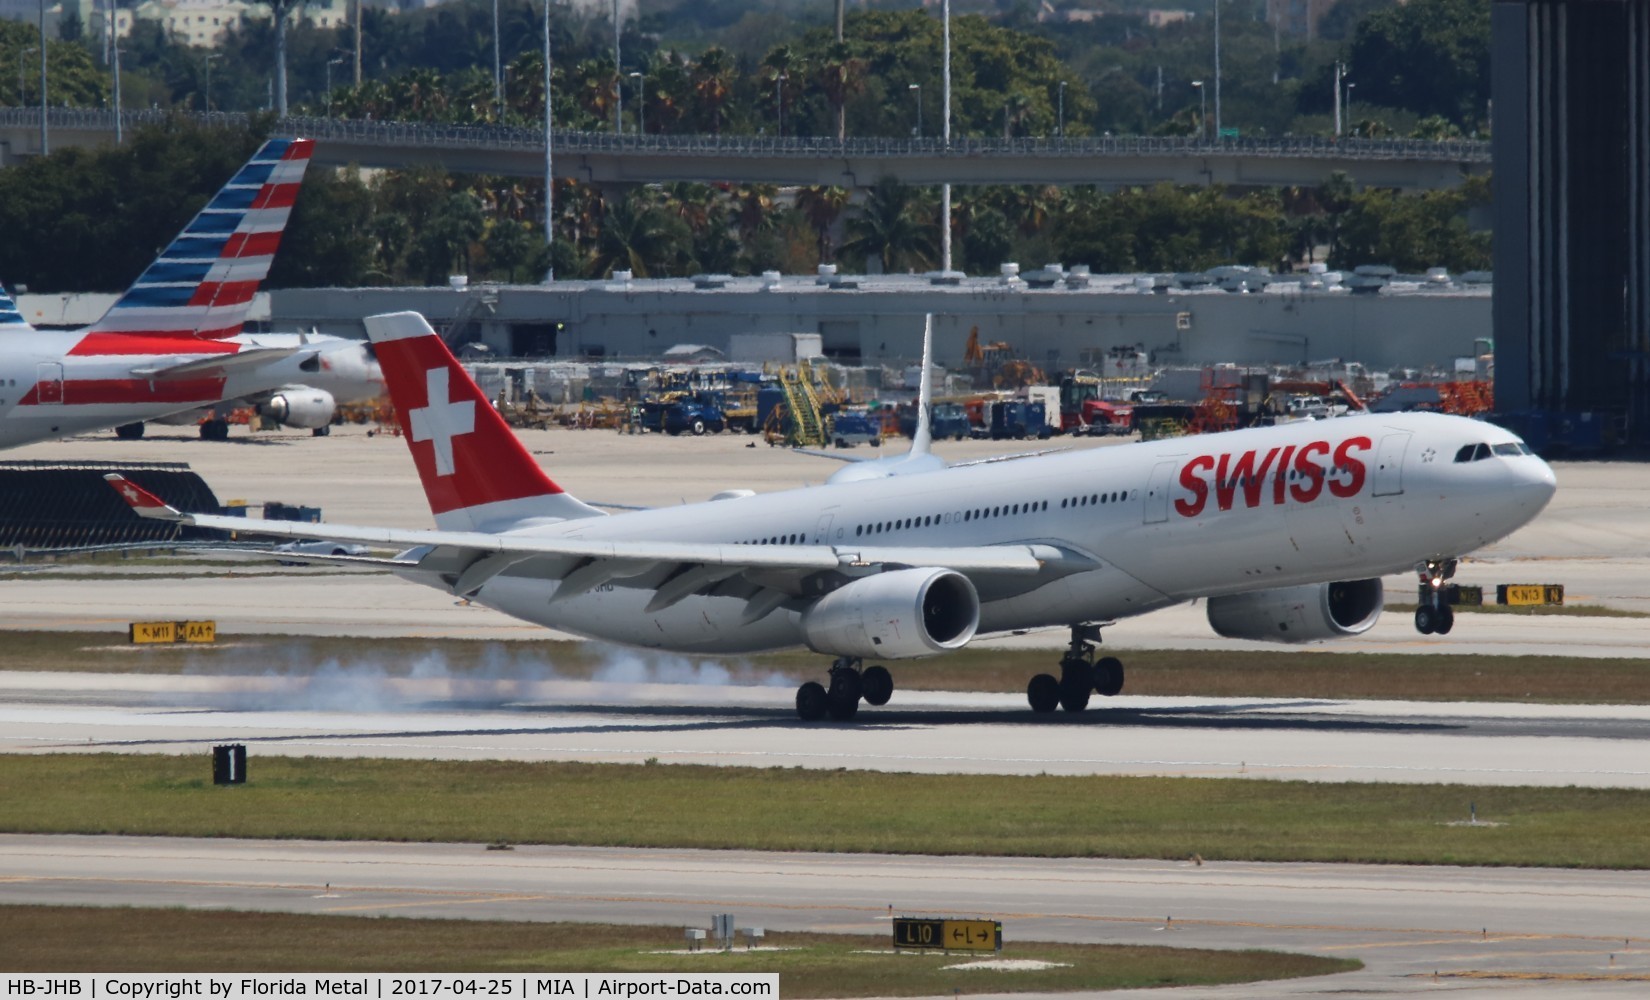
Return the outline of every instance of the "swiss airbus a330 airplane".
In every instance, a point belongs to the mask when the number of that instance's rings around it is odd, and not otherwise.
[[[108,477],[139,514],[214,528],[406,548],[391,560],[337,557],[335,561],[379,563],[410,579],[548,627],[636,646],[700,653],[736,653],[802,645],[833,658],[828,685],[804,683],[795,698],[801,718],[852,718],[862,701],[884,705],[894,688],[888,669],[865,661],[921,657],[961,648],[978,634],[1048,627],[1071,629],[1059,676],[1038,674],[1027,687],[1032,709],[1082,711],[1093,693],[1116,694],[1124,683],[1121,663],[1094,655],[1102,623],[1193,599],[1206,598],[1209,622],[1224,637],[1299,643],[1357,635],[1371,628],[1382,610],[1382,575],[1418,569],[1437,595],[1416,613],[1421,631],[1448,632],[1452,619],[1440,590],[1459,556],[1509,534],[1535,517],[1556,491],[1552,470],[1506,430],[1464,418],[1424,413],[1361,416],[1032,457],[1004,463],[949,468],[607,516],[574,498],[546,476],[420,315],[400,313],[365,320],[437,525],[436,531],[248,522],[241,518],[182,514],[122,477]]]
[[[332,385],[351,395],[374,394],[378,370],[364,343],[341,338],[242,334],[255,291],[267,275],[314,146],[310,139],[272,139],[265,143],[95,325],[75,331],[37,330],[25,321],[10,298],[0,291],[0,449],[120,425],[123,437],[141,434],[142,422],[211,406],[225,400],[250,399],[282,422],[304,427],[320,427],[332,417]],[[203,438],[227,437],[228,424],[220,419],[201,424]]]

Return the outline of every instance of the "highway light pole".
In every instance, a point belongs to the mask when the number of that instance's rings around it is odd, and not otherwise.
[[[327,60],[325,78],[326,86],[326,118],[331,119],[332,115],[332,95],[333,91],[332,78],[332,68],[337,65],[341,65],[346,61],[341,57]]]
[[[1214,135],[1216,139],[1220,138],[1222,126],[1221,103],[1221,64],[1220,41],[1220,16],[1221,0],[1213,0],[1214,12],[1213,28],[1214,32],[1214,100],[1215,106]]]
[[[615,89],[616,93],[615,110],[615,119],[616,133],[623,134],[622,117],[622,74],[620,0],[613,0],[612,6],[614,35],[615,70]]]
[[[1057,129],[1056,134],[1063,139],[1064,133],[1064,97],[1067,85],[1067,81],[1061,80],[1058,85],[1058,100]]]
[[[45,32],[45,0],[39,0],[39,43],[40,65],[40,138],[41,152],[43,156],[49,154],[49,141],[47,115],[48,104],[47,43]]]
[[[922,116],[921,85],[913,83],[908,85],[908,89],[914,94],[915,100],[915,118],[916,124],[912,134],[917,138],[921,138],[922,134]]]
[[[500,32],[500,8],[499,0],[493,0],[492,7],[493,46],[494,64],[494,84],[495,112],[502,120],[504,108]],[[329,89],[329,110],[330,108],[330,87]]]
[[[204,71],[203,102],[204,110],[210,113],[210,68],[213,60],[223,58],[221,53],[208,53],[203,56]]]
[[[554,231],[553,163],[551,83],[552,79],[551,14],[553,0],[544,0],[543,50],[544,142],[545,217],[544,222],[547,268],[544,280],[547,284],[554,281],[554,264],[553,253]]]
[[[643,74],[638,71],[632,71],[627,75],[634,81],[636,104],[638,120],[638,135],[645,134],[645,102],[643,90]]]
[[[779,137],[783,138],[783,84],[788,79],[788,75],[784,73],[778,73],[775,78],[776,90],[776,130]]]
[[[950,0],[942,0],[943,42],[943,78],[942,139],[944,148],[948,153],[951,134],[951,96],[951,55]],[[952,271],[952,226],[951,185],[948,181],[942,185],[942,221],[941,268],[944,273]]]
[[[1207,129],[1206,124],[1206,112],[1207,108],[1206,93],[1203,80],[1194,80],[1191,85],[1198,90],[1200,98],[1200,111],[1198,131],[1200,140],[1206,138]]]
[[[1345,115],[1348,133],[1352,130],[1351,120],[1352,108],[1351,110],[1352,94],[1352,90],[1357,86],[1356,82],[1348,81],[1345,86]]]

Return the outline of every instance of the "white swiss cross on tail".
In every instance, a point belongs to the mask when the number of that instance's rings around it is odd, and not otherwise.
[[[523,523],[600,516],[599,512],[567,495],[548,477],[422,316],[412,312],[366,317],[365,324],[438,527],[448,530],[504,530]]]
[[[410,439],[415,442],[433,441],[436,475],[449,476],[455,472],[453,440],[457,436],[473,433],[475,429],[475,402],[470,400],[455,401],[450,398],[450,372],[445,366],[426,370],[426,406],[409,411]]]

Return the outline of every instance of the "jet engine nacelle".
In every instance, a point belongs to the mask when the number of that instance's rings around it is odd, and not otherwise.
[[[887,659],[922,657],[963,647],[974,635],[980,620],[980,602],[973,584],[959,572],[938,568],[912,568],[858,579],[821,598],[802,614],[801,626],[806,644],[816,652],[832,655]]]
[[[1383,606],[1383,588],[1380,578],[1299,586],[1210,598],[1207,603],[1207,616],[1212,629],[1222,637],[1286,643],[1300,643],[1360,635],[1375,625]]]
[[[336,409],[336,403],[332,394],[325,390],[308,387],[286,388],[273,396],[260,407],[260,412],[270,417],[282,425],[310,429],[323,427],[330,424]]]

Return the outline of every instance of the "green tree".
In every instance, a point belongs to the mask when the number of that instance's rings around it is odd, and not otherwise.
[[[1489,93],[1489,59],[1490,5],[1482,0],[1414,0],[1373,12],[1359,24],[1350,48],[1350,65],[1359,82],[1358,95],[1360,102],[1405,109],[1422,116],[1439,115],[1470,131],[1486,118]]]
[[[847,220],[847,239],[840,249],[840,256],[845,262],[856,263],[862,261],[883,273],[893,273],[910,268],[932,268],[937,257],[938,220],[931,204],[916,189],[902,184],[892,177],[885,177],[872,188],[858,213]]]
[[[603,277],[615,270],[629,269],[636,277],[662,276],[667,273],[673,260],[677,260],[690,239],[686,225],[653,203],[644,191],[632,190],[619,201],[609,206],[602,219],[595,252],[586,270],[593,277]]]

